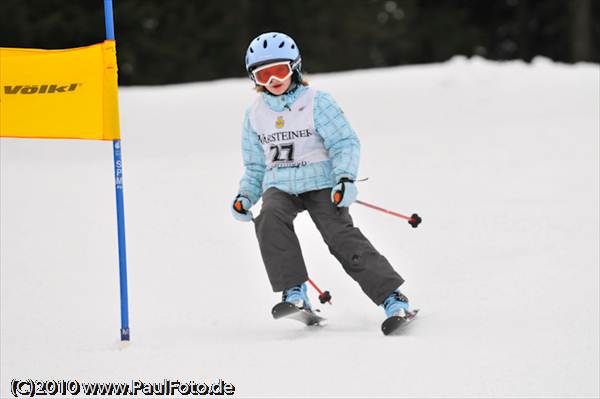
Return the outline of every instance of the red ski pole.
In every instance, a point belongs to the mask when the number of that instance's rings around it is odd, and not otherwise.
[[[402,218],[409,221],[407,222],[415,229],[422,221],[418,214],[414,213],[410,217],[373,205],[362,201],[356,200],[355,202],[362,205],[391,215]]]
[[[329,292],[329,291],[322,292],[316,284],[309,278],[308,281],[319,294],[319,299],[322,305],[326,302],[330,304],[331,306],[331,296]]]

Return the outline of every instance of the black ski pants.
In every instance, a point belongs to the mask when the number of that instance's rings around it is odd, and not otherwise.
[[[330,188],[306,192],[299,195],[291,195],[275,188],[270,188],[263,193],[263,202],[260,214],[254,219],[256,232],[262,256],[273,291],[278,292],[307,281],[308,275],[298,239],[294,229],[293,222],[298,213],[307,210],[329,249],[341,264],[344,269],[360,286],[363,291],[375,304],[380,305],[386,297],[402,284],[404,280],[392,267],[385,257],[380,254],[354,224],[347,207],[339,208],[330,201]]]

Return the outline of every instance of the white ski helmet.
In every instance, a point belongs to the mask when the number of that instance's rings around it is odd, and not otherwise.
[[[295,77],[301,81],[301,57],[298,47],[292,38],[283,33],[277,32],[268,32],[260,35],[251,41],[246,52],[245,62],[246,70],[252,80],[253,79],[252,70],[258,66],[274,62],[289,60],[291,63],[291,67]]]

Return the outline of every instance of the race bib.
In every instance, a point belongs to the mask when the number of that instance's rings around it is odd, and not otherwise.
[[[328,160],[329,156],[324,146],[322,137],[315,132],[313,114],[313,102],[316,91],[309,88],[292,104],[291,109],[285,109],[281,112],[272,111],[261,97],[256,102],[250,112],[250,122],[264,150],[267,169],[304,166],[313,163]]]

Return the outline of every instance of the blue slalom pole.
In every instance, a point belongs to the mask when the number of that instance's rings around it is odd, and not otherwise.
[[[127,273],[126,250],[125,234],[123,196],[123,173],[121,149],[121,140],[113,140],[113,148],[114,168],[117,214],[118,236],[119,260],[120,294],[121,306],[121,341],[130,341],[130,336],[128,306]],[[104,0],[106,36],[106,40],[115,40],[113,18],[113,7],[112,0]]]
[[[107,40],[115,40],[114,28],[114,24],[113,7],[112,0],[104,0],[105,23],[105,27],[106,37]]]

